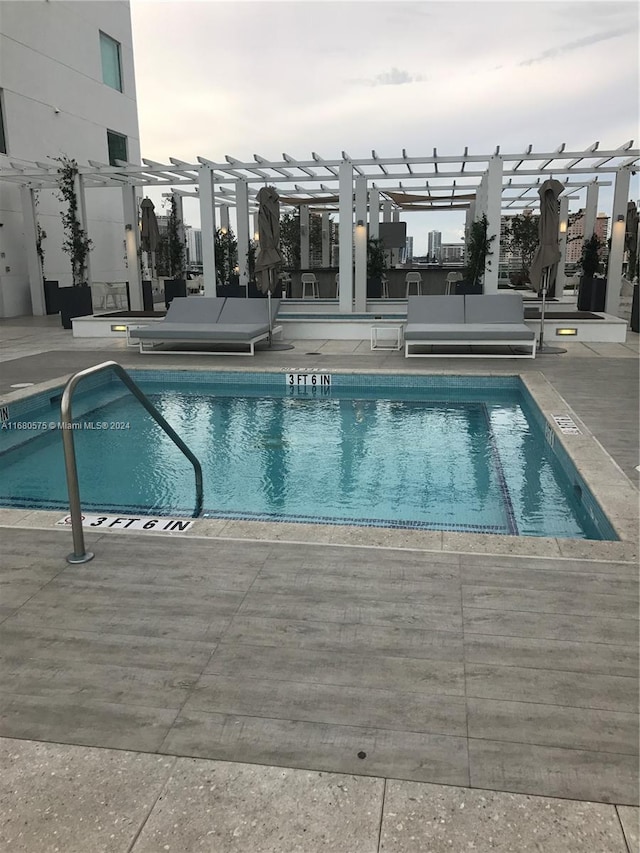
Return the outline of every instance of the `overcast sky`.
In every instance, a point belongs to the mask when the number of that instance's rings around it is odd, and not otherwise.
[[[169,155],[193,162],[198,154],[221,162],[226,154],[250,160],[255,152],[269,159],[280,159],[283,152],[307,160],[314,150],[327,159],[339,158],[343,150],[353,157],[400,155],[403,148],[411,157],[427,153],[456,154],[468,146],[470,153],[485,153],[500,145],[503,152],[555,149],[564,141],[568,150],[580,150],[599,140],[601,148],[615,148],[633,138],[638,145],[639,62],[637,2],[302,2],[241,2],[131,0],[142,156],[166,162]],[[408,233],[414,235],[416,255],[425,252],[427,230],[442,229],[444,242],[458,241],[465,217],[455,212],[448,214],[412,214],[407,217]],[[185,220],[198,224],[193,204],[185,208]],[[602,190],[600,207],[610,213],[611,198]],[[640,192],[634,178],[632,199]]]

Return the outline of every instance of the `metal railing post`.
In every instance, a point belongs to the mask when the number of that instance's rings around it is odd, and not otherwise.
[[[74,552],[67,556],[67,561],[73,564],[89,562],[95,555],[91,552],[87,552],[85,548],[80,497],[73,432],[72,415],[72,397],[77,384],[86,376],[112,369],[120,379],[158,424],[167,434],[194,466],[196,493],[196,504],[193,517],[197,517],[201,514],[203,506],[203,485],[202,470],[199,461],[187,446],[122,367],[114,361],[108,361],[76,373],[69,380],[62,394],[61,407],[61,423],[66,475],[68,490]]]

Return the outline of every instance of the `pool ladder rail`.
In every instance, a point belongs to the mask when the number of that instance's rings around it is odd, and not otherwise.
[[[66,475],[69,499],[74,551],[65,558],[72,564],[84,563],[92,560],[95,554],[86,551],[82,523],[82,517],[72,422],[72,396],[79,382],[88,376],[112,370],[189,460],[194,467],[196,495],[196,504],[193,517],[200,517],[203,507],[203,484],[202,469],[199,461],[180,437],[150,401],[121,365],[114,361],[107,361],[78,372],[71,377],[64,388],[61,401],[61,423]]]

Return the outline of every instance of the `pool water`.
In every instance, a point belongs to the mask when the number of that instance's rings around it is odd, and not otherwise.
[[[517,383],[480,390],[472,387],[437,385],[375,388],[369,384],[304,390],[287,388],[281,376],[277,385],[220,384],[198,377],[198,381],[144,381],[142,371],[133,377],[203,465],[205,517],[404,527],[517,535],[615,539],[592,515],[559,464]],[[74,431],[83,510],[148,515],[192,515],[195,503],[193,466],[122,385],[113,381],[74,397],[74,417],[79,424],[109,424],[107,429],[85,428]],[[67,509],[68,504],[60,430],[36,428],[29,430],[0,430],[1,506]],[[52,393],[49,405],[23,416],[24,422],[59,421],[59,399]]]

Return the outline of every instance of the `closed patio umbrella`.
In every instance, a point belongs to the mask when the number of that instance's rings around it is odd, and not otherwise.
[[[538,352],[547,353],[561,353],[567,351],[561,348],[545,346],[544,337],[545,301],[551,286],[555,287],[555,278],[561,254],[559,246],[559,195],[565,188],[562,183],[554,179],[548,179],[540,187],[538,192],[540,197],[540,215],[538,228],[539,238],[539,244],[533,259],[529,274],[532,286],[542,295],[540,336],[538,348]]]
[[[141,247],[144,252],[151,253],[151,274],[154,275],[155,257],[155,253],[158,246],[160,235],[153,202],[148,198],[144,198],[141,204]]]
[[[282,263],[282,258],[279,248],[280,225],[279,220],[279,197],[274,187],[264,187],[257,193],[257,199],[259,203],[258,218],[258,225],[259,245],[256,258],[255,269],[259,288],[263,293],[272,292],[275,288],[275,270]]]

